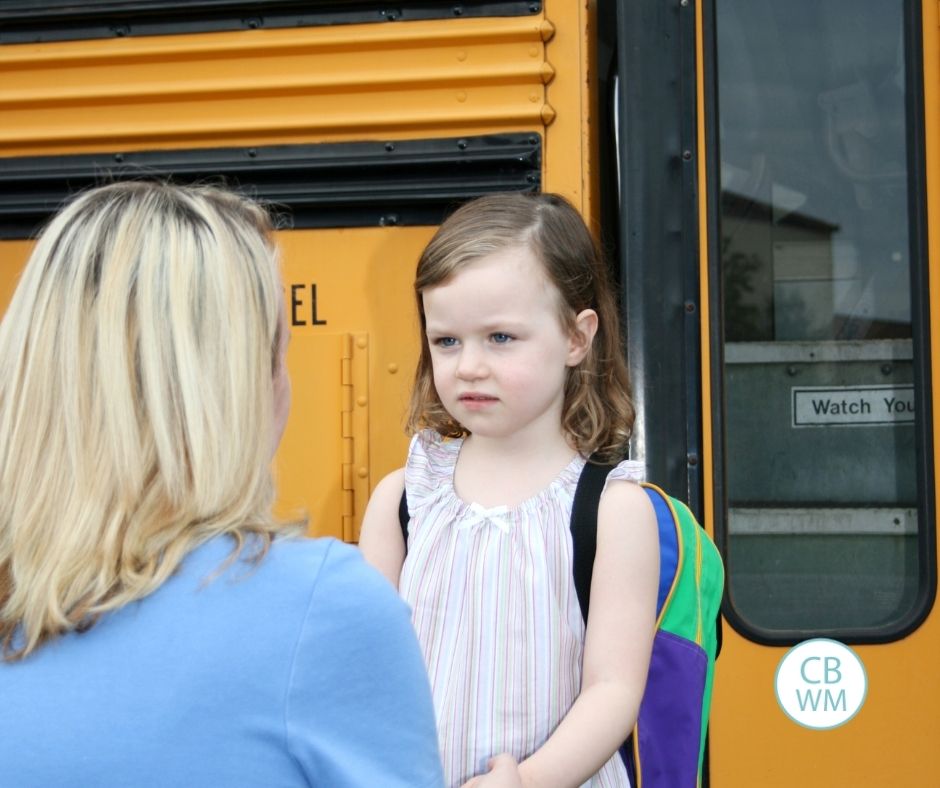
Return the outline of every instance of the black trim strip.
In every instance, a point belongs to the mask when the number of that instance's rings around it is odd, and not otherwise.
[[[277,28],[478,17],[530,16],[542,12],[541,0],[463,0],[445,3],[434,0],[406,0],[392,4],[363,0],[204,0],[197,2],[181,0],[90,0],[80,3],[69,0],[14,0],[4,3],[0,15],[0,44],[35,43],[52,41],[195,33],[268,28]]]
[[[706,216],[708,240],[708,291],[710,323],[708,327],[710,364],[706,374],[710,375],[712,440],[712,473],[714,540],[724,559],[727,563],[727,547],[726,542],[727,504],[724,426],[726,422],[723,377],[724,364],[723,289],[721,270],[720,212],[721,200],[719,120],[717,81],[717,39],[715,15],[715,2],[703,2],[702,8],[705,143],[706,199]]]
[[[694,3],[680,4],[678,17],[680,69],[681,78],[679,82],[680,99],[679,114],[680,139],[682,148],[681,187],[681,212],[684,228],[690,228],[681,233],[681,257],[684,262],[684,299],[683,308],[685,403],[687,443],[685,461],[689,507],[700,522],[703,514],[701,443],[702,428],[701,369],[701,301],[700,271],[701,267],[698,206],[699,195],[697,166],[699,161],[697,104],[696,37],[697,18]]]
[[[696,130],[695,3],[665,3],[660,0],[620,0],[618,7],[618,69],[620,84],[618,113],[621,144],[620,262],[629,363],[637,389],[647,475],[669,492],[688,501],[693,512],[701,520],[700,337]]]
[[[720,239],[718,220],[719,215],[720,171],[718,136],[717,72],[714,45],[715,16],[714,3],[702,2],[703,77],[704,91],[702,112],[704,116],[705,183],[699,185],[706,202],[707,252],[707,293],[710,321],[706,328],[710,348],[708,369],[701,368],[701,374],[709,376],[711,399],[712,458],[713,538],[725,562],[727,555],[722,524],[727,522],[725,483],[723,426],[724,422],[723,388],[721,384],[723,365],[723,338],[720,263]],[[723,613],[727,604],[728,570],[726,565],[725,591],[717,622],[717,650],[720,654],[723,635]],[[705,762],[703,766],[703,788],[710,788],[710,739],[706,738]]]
[[[908,194],[909,216],[911,294],[915,404],[915,441],[918,500],[918,546],[921,560],[918,569],[918,596],[908,619],[895,627],[892,639],[905,637],[917,629],[930,613],[936,600],[937,587],[936,494],[934,482],[935,464],[932,401],[928,393],[932,391],[931,346],[931,316],[929,306],[929,256],[927,214],[926,139],[924,104],[923,19],[921,1],[908,0],[905,5],[905,34],[908,45],[906,68],[907,117],[911,132],[908,138],[907,164],[910,175]]]
[[[541,138],[532,132],[443,139],[160,151],[0,159],[0,238],[28,238],[73,193],[107,181],[140,178],[169,179],[179,183],[220,182],[248,193],[282,212],[288,225],[297,228],[414,225],[437,225],[456,205],[483,194],[502,191],[539,192],[541,185]]]

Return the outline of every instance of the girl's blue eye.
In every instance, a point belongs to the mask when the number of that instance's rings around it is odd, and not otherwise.
[[[439,337],[441,338],[436,338],[433,342],[434,345],[445,348],[453,347],[458,341],[453,337]]]
[[[497,332],[491,335],[492,341],[497,344],[505,344],[509,342],[514,338],[509,335],[501,332]]]

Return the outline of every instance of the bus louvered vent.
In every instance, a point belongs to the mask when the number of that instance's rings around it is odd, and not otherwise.
[[[0,239],[31,237],[75,192],[113,181],[144,178],[170,180],[175,183],[209,183],[225,185],[270,204],[287,227],[310,228],[440,224],[444,216],[467,200],[491,192],[539,192],[541,184],[541,138],[535,133],[523,133],[440,139],[138,152],[60,156],[0,158]]]
[[[532,16],[540,13],[542,4],[539,0],[461,0],[443,3],[438,0],[401,0],[393,4],[378,0],[218,0],[198,2],[191,0],[86,0],[80,4],[70,0],[4,0],[0,5],[0,44],[37,43],[53,41],[199,33],[224,31],[305,27],[478,17]]]

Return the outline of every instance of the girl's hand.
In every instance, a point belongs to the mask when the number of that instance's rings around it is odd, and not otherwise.
[[[523,783],[519,771],[518,763],[512,755],[506,754],[501,754],[490,759],[488,763],[489,770],[486,774],[475,777],[465,783],[461,788],[523,788]]]

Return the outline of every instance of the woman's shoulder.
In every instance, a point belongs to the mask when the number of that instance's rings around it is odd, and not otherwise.
[[[191,553],[186,562],[187,569],[197,576],[210,569],[214,576],[224,576],[230,580],[241,581],[254,577],[261,581],[291,583],[302,577],[306,581],[314,580],[325,564],[342,558],[344,545],[333,538],[312,538],[305,536],[286,533],[282,535],[274,535],[269,544],[256,534],[244,535],[238,543],[231,535],[220,535],[208,541]]]
[[[283,562],[287,565],[305,568],[325,563],[346,560],[357,552],[354,548],[331,536],[317,537],[293,534],[285,535],[274,538],[264,559]]]
[[[319,595],[332,586],[334,578],[341,577],[349,587],[361,587],[363,593],[368,594],[375,585],[372,569],[363,560],[359,550],[332,537],[316,537],[285,535],[274,538],[265,551],[257,537],[247,537],[233,561],[232,552],[235,545],[231,539],[217,538],[199,548],[187,562],[192,581],[207,589],[217,587],[219,594],[246,595],[259,600],[260,605],[266,604],[263,600],[278,600],[281,605],[304,607],[312,595]]]
[[[384,648],[411,633],[410,611],[388,580],[364,560],[358,548],[329,537],[313,539],[291,539],[277,543],[270,552],[270,569],[279,572],[286,567],[283,582],[304,590],[307,595],[304,631],[312,637],[319,637],[329,631],[336,640],[330,648],[341,652],[346,648],[358,650],[366,640]],[[341,641],[347,636],[353,639],[344,646]]]
[[[398,604],[399,598],[386,579],[376,570],[366,562],[358,548],[332,537],[293,537],[275,541],[268,555],[272,563],[271,568],[279,573],[284,570],[285,577],[291,577],[316,587],[313,592],[318,596],[326,594],[350,594],[356,602],[368,607],[372,605],[385,605],[391,601]]]
[[[354,582],[371,576],[372,570],[363,559],[360,552],[355,546],[347,544],[333,537],[319,537],[291,536],[274,540],[267,554],[261,561],[269,564],[273,574],[289,579],[301,579],[305,582],[312,584],[320,581],[324,575],[342,575],[351,577]]]
[[[384,577],[364,560],[358,548],[331,537],[314,538],[292,536],[275,539],[261,559],[253,559],[250,545],[246,545],[237,561],[230,564],[217,576],[220,563],[207,563],[191,583],[208,590],[218,606],[239,610],[243,616],[254,616],[268,623],[258,622],[257,627],[279,630],[293,626],[323,626],[325,620],[338,617],[352,626],[378,626],[382,618],[408,621],[408,615],[396,592]]]

